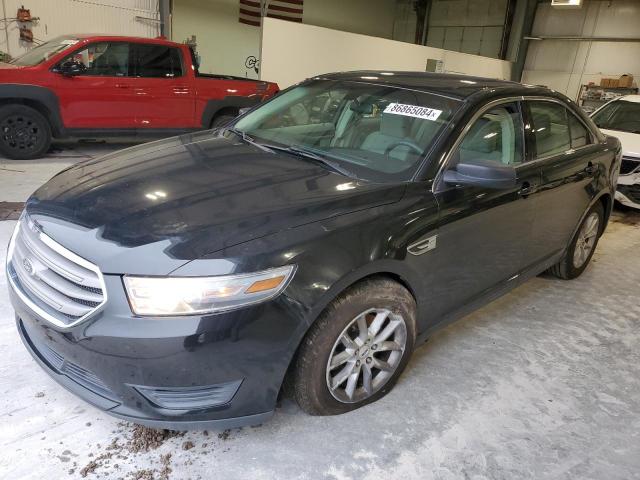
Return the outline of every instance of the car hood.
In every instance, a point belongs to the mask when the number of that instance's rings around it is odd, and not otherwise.
[[[640,134],[628,132],[614,130],[604,129],[600,129],[604,134],[618,138],[620,140],[622,147],[623,155],[635,157],[640,158]]]
[[[64,246],[98,265],[104,273],[164,275],[189,261],[218,250],[297,226],[399,200],[404,190],[404,186],[363,183],[330,171],[314,162],[287,154],[273,153],[242,143],[234,136],[228,138],[206,131],[136,146],[93,160],[80,163],[58,174],[32,195],[25,209],[45,233]]]

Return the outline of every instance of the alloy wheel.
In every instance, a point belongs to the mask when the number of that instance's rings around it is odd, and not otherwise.
[[[579,232],[574,250],[573,261],[574,268],[578,269],[582,267],[589,257],[595,245],[599,229],[600,218],[597,212],[592,212],[585,220]]]
[[[334,344],[326,368],[326,382],[331,395],[337,400],[344,403],[356,403],[369,398],[383,387],[393,375],[402,360],[407,342],[407,328],[403,316],[383,308],[374,308],[363,312],[354,318],[342,332]]]

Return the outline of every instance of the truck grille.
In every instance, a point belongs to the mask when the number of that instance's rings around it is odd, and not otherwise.
[[[97,267],[63,247],[44,234],[35,222],[25,215],[20,221],[10,245],[7,269],[10,282],[15,291],[29,307],[46,320],[60,327],[70,327],[79,323],[98,310],[107,301],[102,274]]]
[[[640,158],[636,158],[627,156],[623,156],[621,164],[620,173],[622,175],[630,174],[637,170],[640,166]]]

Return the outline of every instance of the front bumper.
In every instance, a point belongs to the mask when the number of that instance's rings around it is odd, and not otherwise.
[[[615,195],[615,199],[624,205],[627,206],[640,209],[640,173],[634,173],[626,175],[619,175],[618,180],[617,189]]]
[[[16,313],[17,328],[26,347],[48,374],[68,390],[95,406],[116,417],[152,427],[180,430],[209,428],[222,429],[265,422],[272,416],[282,381],[305,327],[297,310],[284,295],[264,304],[218,315],[166,318],[139,318],[131,314],[119,276],[109,275],[104,277],[111,296],[107,306],[93,317],[71,329],[60,330],[38,316],[10,289],[10,297]]]

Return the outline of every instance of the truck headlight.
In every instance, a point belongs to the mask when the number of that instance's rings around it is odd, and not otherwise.
[[[124,283],[132,310],[135,314],[143,316],[158,316],[189,315],[220,312],[269,300],[281,293],[290,281],[295,269],[293,265],[247,274],[206,277],[150,277],[124,276]]]

